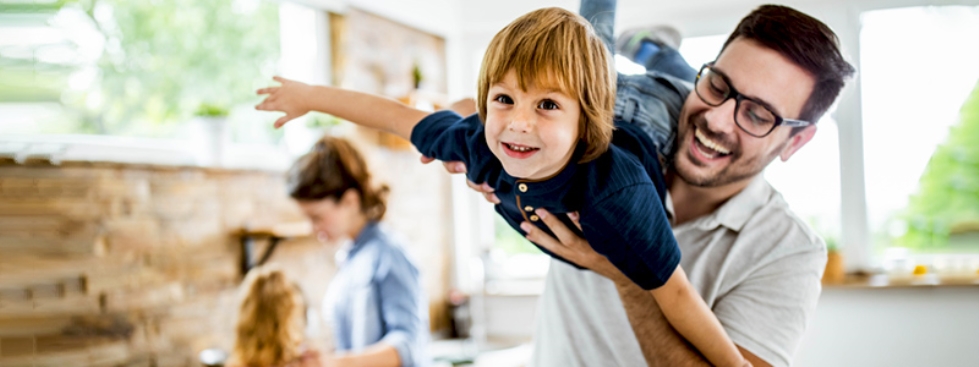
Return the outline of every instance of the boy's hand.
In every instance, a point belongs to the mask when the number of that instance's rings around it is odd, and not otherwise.
[[[483,196],[485,200],[493,204],[499,204],[500,202],[499,198],[495,195],[495,190],[486,183],[478,184],[471,181],[467,180],[467,185],[475,191],[479,192]],[[463,162],[451,161],[449,162],[443,162],[444,168],[451,174],[466,173],[466,168]],[[427,156],[422,156],[420,159],[423,164],[427,164],[435,161],[435,159]]]
[[[274,128],[279,128],[287,122],[291,120],[304,115],[310,111],[306,99],[311,93],[312,86],[304,83],[276,76],[272,78],[282,85],[278,87],[270,87],[258,89],[256,93],[260,95],[264,94],[268,95],[262,102],[255,107],[257,110],[285,112],[287,114],[274,122]]]

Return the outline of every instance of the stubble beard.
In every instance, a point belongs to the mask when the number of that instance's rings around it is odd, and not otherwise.
[[[745,158],[736,140],[718,133],[708,130],[706,121],[701,113],[689,117],[686,129],[679,138],[683,139],[678,147],[686,146],[685,150],[675,152],[674,168],[676,176],[691,186],[705,188],[718,187],[753,178],[762,172],[768,164],[778,156],[788,142],[783,142],[778,148],[767,154],[758,156]],[[694,145],[692,136],[694,128],[698,129],[710,139],[722,143],[725,147],[734,147],[729,162],[718,172],[705,174],[697,171],[697,159],[693,154],[692,149],[697,149]],[[686,155],[686,160],[679,159],[680,154]]]

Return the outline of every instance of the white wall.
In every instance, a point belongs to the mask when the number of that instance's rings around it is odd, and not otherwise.
[[[925,366],[970,367],[979,366],[979,286],[933,288],[932,287],[881,289],[848,289],[834,288],[824,289],[815,313],[795,357],[794,367],[875,367],[921,367]],[[533,337],[537,297],[520,296],[516,297],[487,297],[487,336],[492,340],[518,340]]]
[[[795,366],[804,367],[837,366],[866,366],[911,367],[934,366],[954,367],[979,366],[979,286],[963,287],[892,289],[824,289],[817,310],[795,359]]]

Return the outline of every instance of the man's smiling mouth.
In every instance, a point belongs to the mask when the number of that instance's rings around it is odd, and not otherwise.
[[[726,156],[731,154],[730,150],[722,146],[718,143],[710,139],[697,127],[695,130],[694,148],[698,149],[703,156],[709,159],[712,159]]]

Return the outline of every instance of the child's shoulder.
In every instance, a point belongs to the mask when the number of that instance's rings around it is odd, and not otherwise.
[[[589,177],[589,181],[596,184],[601,184],[608,189],[613,188],[610,186],[627,185],[633,185],[639,183],[646,183],[651,182],[650,176],[641,159],[631,152],[616,145],[610,145],[608,150],[595,159],[582,165],[583,176]]]

